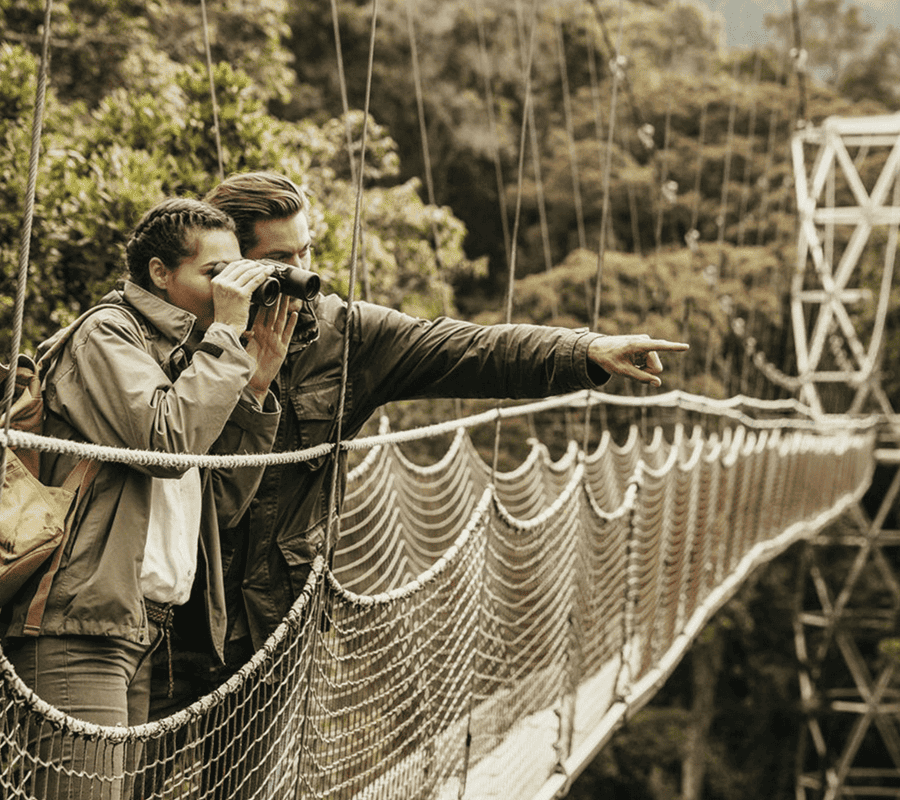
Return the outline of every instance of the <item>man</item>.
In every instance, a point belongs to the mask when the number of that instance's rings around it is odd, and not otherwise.
[[[538,398],[603,385],[613,373],[659,387],[662,368],[658,353],[687,351],[687,344],[652,339],[643,335],[609,336],[561,328],[530,325],[478,325],[445,318],[429,322],[369,303],[355,302],[351,310],[337,295],[319,295],[310,301],[295,301],[301,316],[286,360],[273,386],[284,407],[274,451],[292,451],[334,441],[342,372],[344,329],[350,324],[348,379],[341,438],[353,438],[377,409],[389,401],[420,397]],[[313,561],[324,543],[333,459],[329,456],[306,462],[267,466],[259,489],[238,529],[228,532],[223,543],[231,600],[231,664],[236,667],[253,653],[280,622],[302,590]],[[272,259],[310,271],[312,246],[308,220],[308,201],[301,189],[285,176],[260,172],[231,175],[204,198],[234,218],[242,254],[249,259]],[[341,462],[339,509],[346,476],[346,461]]]

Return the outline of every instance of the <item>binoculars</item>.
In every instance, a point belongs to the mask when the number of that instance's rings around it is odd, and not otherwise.
[[[315,273],[268,259],[257,259],[258,263],[275,267],[275,271],[267,278],[263,284],[254,291],[250,301],[259,305],[268,307],[275,303],[280,293],[306,300],[311,300],[317,295],[320,289],[320,277]],[[213,267],[211,274],[215,277],[227,266],[227,262],[221,262]]]

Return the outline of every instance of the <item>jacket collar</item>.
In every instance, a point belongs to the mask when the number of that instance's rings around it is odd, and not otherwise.
[[[196,324],[196,316],[168,302],[128,280],[123,280],[117,285],[115,294],[131,305],[159,330],[165,337],[179,344],[185,343],[194,331]],[[304,301],[300,311],[297,325],[288,351],[292,353],[298,352],[319,338],[319,323],[314,306],[314,301]],[[108,303],[112,298],[108,297],[103,300]]]
[[[318,295],[313,301],[304,301],[299,312],[296,328],[288,349],[289,354],[296,354],[318,339],[319,333],[319,324],[314,305],[318,303],[318,299],[322,295]]]
[[[196,316],[170,303],[135,284],[130,281],[126,280],[117,285],[117,293],[128,303],[144,316],[165,338],[180,344],[184,343],[193,333],[197,320]]]

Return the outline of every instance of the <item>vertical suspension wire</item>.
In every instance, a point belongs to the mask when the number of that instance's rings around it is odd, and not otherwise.
[[[407,31],[409,41],[418,119],[423,155],[423,163],[425,174],[426,190],[428,202],[432,207],[437,207],[434,185],[433,174],[424,104],[424,99],[420,65],[412,4],[414,0],[406,0],[406,9]],[[443,281],[443,266],[440,254],[440,243],[434,216],[430,216],[430,224],[438,277]],[[447,314],[446,297],[441,291],[441,302],[443,313]]]
[[[705,151],[705,141],[708,112],[708,103],[704,102],[701,111],[699,125],[697,161],[695,171],[694,196],[694,202],[692,210],[691,227],[688,233],[688,245],[697,245],[700,239],[699,224],[700,204],[702,184],[702,179]],[[696,246],[690,246],[692,256],[696,250]]]
[[[570,155],[577,230],[579,247],[583,250],[587,248],[579,163],[575,134],[573,113],[565,48],[565,38],[560,13],[560,5],[559,0],[554,0],[554,25],[556,34],[558,58],[562,88],[563,107],[568,146]]]
[[[211,100],[218,167],[218,176],[220,181],[224,180],[225,176],[223,151],[221,137],[218,106],[216,92],[208,24],[206,0],[201,0],[201,12],[206,63]]]
[[[11,424],[11,414],[15,388],[16,374],[23,333],[25,300],[29,274],[30,246],[35,210],[36,190],[49,69],[50,49],[50,37],[53,0],[46,0],[44,10],[41,55],[36,84],[35,106],[33,112],[27,181],[20,235],[17,278],[12,337],[9,364],[9,372],[6,378],[3,401],[4,431],[8,437]],[[0,495],[5,481],[7,463],[5,446],[0,451]]]
[[[770,200],[772,194],[770,177],[773,169],[776,137],[778,120],[780,116],[780,106],[773,104],[769,117],[766,152],[762,178],[764,190],[761,203],[756,233],[756,245],[762,245],[764,241],[764,228],[767,218]],[[775,81],[778,85],[787,71],[784,62],[780,60],[778,72],[775,77]]]
[[[524,104],[520,131],[517,174],[517,188],[514,221],[510,242],[505,311],[505,319],[508,324],[512,319],[514,287],[516,271],[517,245],[521,213],[526,151],[529,125],[533,125],[534,118],[531,112],[532,99],[532,70],[538,20],[538,5],[540,0],[533,0],[531,27],[525,58],[524,77]],[[466,724],[466,739],[457,800],[464,800],[470,762],[475,704],[475,693],[473,689],[469,694]],[[478,607],[477,631],[482,631],[485,625],[488,551],[490,542],[486,539],[484,559],[481,568],[480,601]],[[491,485],[496,487],[500,445],[501,418],[498,414],[495,424],[491,470]]]
[[[349,120],[349,104],[341,40],[337,0],[331,0],[331,6],[339,84],[342,106],[347,149],[352,183],[356,185],[356,164],[353,152],[353,138]]]
[[[800,11],[797,0],[792,0],[792,28],[794,45],[790,52],[794,63],[798,86],[798,115],[796,124],[797,128],[805,127],[806,121],[806,80],[807,54],[803,47],[801,29]]]
[[[334,551],[340,532],[340,515],[336,512],[339,489],[343,431],[342,423],[346,402],[351,323],[354,306],[361,231],[362,199],[365,172],[364,167],[366,152],[370,100],[373,78],[375,42],[378,16],[378,0],[373,0],[363,119],[360,146],[360,167],[357,174],[356,191],[347,306],[347,323],[343,334],[341,376],[331,467],[332,471],[329,489],[323,550],[325,561],[325,572],[316,587],[312,610],[309,617],[313,622],[313,640],[311,646],[310,669],[307,675],[306,693],[303,702],[303,719],[301,724],[300,741],[305,741],[309,709],[312,699],[313,666],[321,640],[322,618],[325,613],[325,594],[328,581],[326,573],[332,568]],[[296,756],[298,762],[302,760],[303,754],[302,749]],[[301,790],[299,782],[295,790]]]
[[[771,176],[774,162],[775,140],[779,115],[779,108],[777,104],[773,104],[769,114],[765,158],[761,177],[762,187],[762,194],[758,216],[755,241],[756,246],[762,246],[764,242],[764,228],[768,214],[769,203],[772,195]],[[757,368],[754,391],[754,395],[761,398],[765,396],[768,384],[762,371]],[[764,352],[767,352],[775,334],[775,325],[765,325],[763,334],[766,338],[766,346]],[[779,291],[775,296],[781,296]],[[780,81],[776,75],[776,82]]]
[[[535,183],[535,193],[539,216],[539,225],[540,229],[545,272],[549,273],[552,269],[552,257],[549,234],[549,228],[542,174],[540,146],[533,102],[529,106],[529,114],[528,125],[531,160]],[[525,51],[527,39],[523,17],[521,0],[516,0],[516,13],[519,33],[520,51],[522,56],[523,64],[529,59]],[[551,310],[555,317],[557,313],[556,297],[551,297]],[[536,14],[532,24],[537,25]]]
[[[724,249],[727,220],[727,213],[733,151],[733,146],[737,108],[738,80],[738,71],[739,61],[735,59],[732,71],[732,91],[728,117],[723,174],[719,208],[716,218],[718,262],[710,268],[709,281],[713,289],[722,277],[722,270],[726,261]],[[703,395],[709,394],[715,355],[713,344],[713,329],[711,326],[707,332],[706,358],[704,369]],[[727,386],[728,376],[722,373],[722,386]]]
[[[776,105],[770,110],[763,181],[764,190],[760,207],[756,236],[756,245],[763,245],[766,240],[766,224],[769,218],[769,208],[774,205],[777,217],[786,213],[791,192],[789,179],[780,187],[773,187],[771,179],[775,156],[779,122],[784,120],[788,130],[796,126],[796,120],[790,121],[796,109],[784,115],[780,106]],[[763,347],[756,354],[764,359],[759,371],[757,396],[764,398],[770,394],[773,399],[786,389],[784,382],[775,380],[775,375],[782,374],[780,370],[775,371],[770,362],[766,359],[765,354],[771,352],[772,346],[781,346],[781,336],[774,325],[765,326]],[[787,53],[779,60],[775,81],[778,85],[787,83],[790,67],[791,54]],[[784,288],[782,284],[791,279],[780,270],[776,276],[776,285],[772,287],[775,296],[781,297]],[[772,241],[777,244],[784,231],[776,226],[772,236]],[[776,195],[773,203],[773,194],[776,190],[781,192],[780,201]],[[789,139],[786,146],[790,149]]]
[[[532,101],[532,71],[537,24],[537,9],[539,0],[533,0],[532,26],[530,32],[524,72],[525,94],[520,136],[517,175],[517,192],[508,269],[504,319],[509,324],[512,319],[516,265],[518,250],[517,243],[521,218],[521,212],[524,178],[526,146],[530,121],[533,117],[531,111]],[[498,415],[495,425],[491,479],[495,481],[499,458],[499,445],[501,425],[501,419]]]
[[[409,40],[419,127],[422,146],[427,198],[430,206],[436,211],[438,207],[434,186],[433,167],[430,152],[428,132],[425,114],[424,96],[414,17],[413,4],[414,0],[406,0],[407,35]],[[434,213],[429,218],[436,269],[436,273],[440,286],[440,300],[442,313],[445,317],[449,312],[446,293],[444,289],[445,281],[445,270],[440,250],[441,242]],[[462,416],[462,399],[457,397],[452,400],[457,418]]]
[[[374,66],[374,57],[378,12],[378,0],[373,0],[363,119],[360,143],[360,168],[357,175],[353,230],[350,260],[350,271],[347,304],[347,324],[343,333],[341,380],[336,420],[334,459],[326,527],[325,550],[329,567],[339,532],[340,523],[339,516],[333,513],[337,499],[339,478],[339,467],[343,429],[342,423],[346,402],[351,323],[355,299],[362,225],[362,203],[365,171],[364,166],[366,153],[369,114]]]
[[[601,209],[601,219],[595,275],[595,286],[590,323],[590,331],[597,331],[599,327],[603,271],[605,259],[607,234],[609,222],[611,168],[613,145],[615,140],[619,87],[624,75],[621,51],[624,32],[624,15],[623,0],[618,0],[619,21],[616,46],[612,53],[609,65],[611,72],[612,82],[609,113],[607,125],[606,146],[602,164],[603,187]],[[584,449],[588,450],[591,419],[591,404],[586,404],[584,419]],[[599,10],[595,4],[595,10],[599,15]]]
[[[719,267],[721,268],[724,257],[723,252],[727,219],[727,210],[733,151],[733,145],[737,107],[738,79],[738,61],[735,60],[732,75],[732,93],[730,102],[726,137],[725,159],[723,173],[719,212],[716,219],[717,229],[717,243],[719,254]]]
[[[482,0],[476,0],[475,6],[479,48],[482,72],[484,80],[485,101],[490,133],[489,139],[492,144],[492,156],[495,168],[498,197],[498,202],[506,263],[510,262],[511,252],[508,212],[505,194],[505,186],[498,142],[499,136],[495,112],[495,100],[491,80],[492,70],[487,48],[486,35],[484,27]]]
[[[662,170],[660,177],[660,184],[663,201],[659,203],[655,229],[655,247],[657,256],[661,254],[662,240],[662,234],[666,196],[671,193],[668,184],[669,154],[671,131],[672,105],[671,93],[667,100],[664,128]]]
[[[332,21],[342,107],[346,145],[352,185],[357,185],[357,166],[353,151],[353,135],[350,123],[349,112],[349,103],[340,32],[339,17],[336,0],[331,0]],[[371,283],[367,261],[365,257],[365,242],[362,230],[360,234],[361,240],[359,263],[363,295],[364,300],[371,301],[372,297]],[[364,171],[364,163],[361,159],[360,169]]]
[[[744,247],[747,224],[748,207],[751,189],[751,166],[755,149],[756,127],[758,112],[757,94],[761,76],[761,53],[756,49],[751,87],[752,100],[747,129],[746,158],[744,165],[742,187],[738,211],[738,228],[736,242],[738,247]],[[744,348],[740,357],[739,394],[748,395],[751,361]],[[744,336],[749,336],[755,327],[756,313],[755,306],[751,303],[749,307],[748,316],[744,326]],[[748,294],[755,288],[755,282],[751,274],[749,281]],[[733,330],[738,321],[736,317],[730,320]]]
[[[594,133],[597,146],[597,156],[600,173],[604,174],[605,155],[603,150],[604,130],[602,105],[600,96],[599,79],[596,61],[596,38],[586,27],[588,51],[588,65],[594,121]],[[591,296],[589,281],[586,281],[586,314],[590,326],[594,318],[593,304],[599,305],[599,296],[592,301]],[[589,406],[585,411],[583,423],[583,448],[586,453],[589,447],[590,419]],[[598,294],[602,292],[602,261],[598,261],[595,292]],[[600,405],[600,422],[602,427],[606,428],[607,416],[605,405]]]
[[[607,234],[609,225],[610,186],[612,155],[617,123],[617,111],[619,88],[624,78],[624,62],[621,52],[623,32],[623,0],[619,0],[619,26],[617,42],[609,65],[611,70],[612,85],[606,144],[603,167],[603,190],[601,210],[601,222],[597,258],[597,277],[590,329],[596,331],[599,326],[601,287],[600,278],[604,264]]]
[[[761,64],[762,60],[760,52],[755,50],[754,69],[751,86],[752,99],[747,137],[747,158],[744,165],[742,190],[739,204],[738,219],[737,245],[741,248],[744,244],[747,225],[745,221],[750,195],[751,173],[751,165],[753,161],[754,141],[756,134],[756,123],[758,112],[758,105],[757,98],[759,85],[761,77]]]
[[[623,5],[620,1],[618,8],[619,25],[617,35],[617,42],[615,46],[608,30],[604,14],[600,4],[600,0],[593,0],[592,8],[609,54],[615,53],[617,60],[621,52],[623,34],[622,23],[624,12]],[[642,120],[627,73],[624,69],[623,61],[620,77],[622,90],[628,102],[635,130],[641,131],[643,125]]]
[[[698,144],[693,191],[694,197],[690,228],[685,236],[685,241],[688,247],[688,270],[692,272],[695,258],[699,255],[699,245],[700,241],[699,220],[706,131],[708,112],[708,103],[704,101],[700,115],[698,137]],[[684,307],[682,311],[682,340],[688,341],[692,311],[691,298],[686,298]],[[679,375],[681,387],[685,387],[687,363],[685,359],[679,359]]]
[[[578,242],[578,247],[582,250],[587,250],[587,245],[581,177],[580,162],[575,131],[575,125],[569,75],[566,58],[565,38],[561,15],[560,0],[554,0],[554,26],[562,92],[564,117],[572,180]],[[564,409],[564,421],[567,438],[571,438],[572,421],[570,409]],[[551,299],[551,310],[555,317],[559,312],[555,292]],[[538,438],[535,431],[533,437]]]

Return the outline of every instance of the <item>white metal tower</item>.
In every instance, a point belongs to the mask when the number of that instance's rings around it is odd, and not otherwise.
[[[900,221],[900,115],[828,119],[819,127],[806,127],[795,134],[792,145],[799,218],[798,258],[792,286],[791,307],[801,399],[819,414],[877,414],[884,419],[874,488],[846,519],[806,545],[795,619],[795,643],[800,669],[800,689],[806,717],[798,754],[797,800],[835,800],[839,798],[900,797],[900,655],[879,651],[897,638],[900,585],[896,547],[900,544],[897,515],[900,486],[898,420],[881,382],[881,363],[889,316]]]

